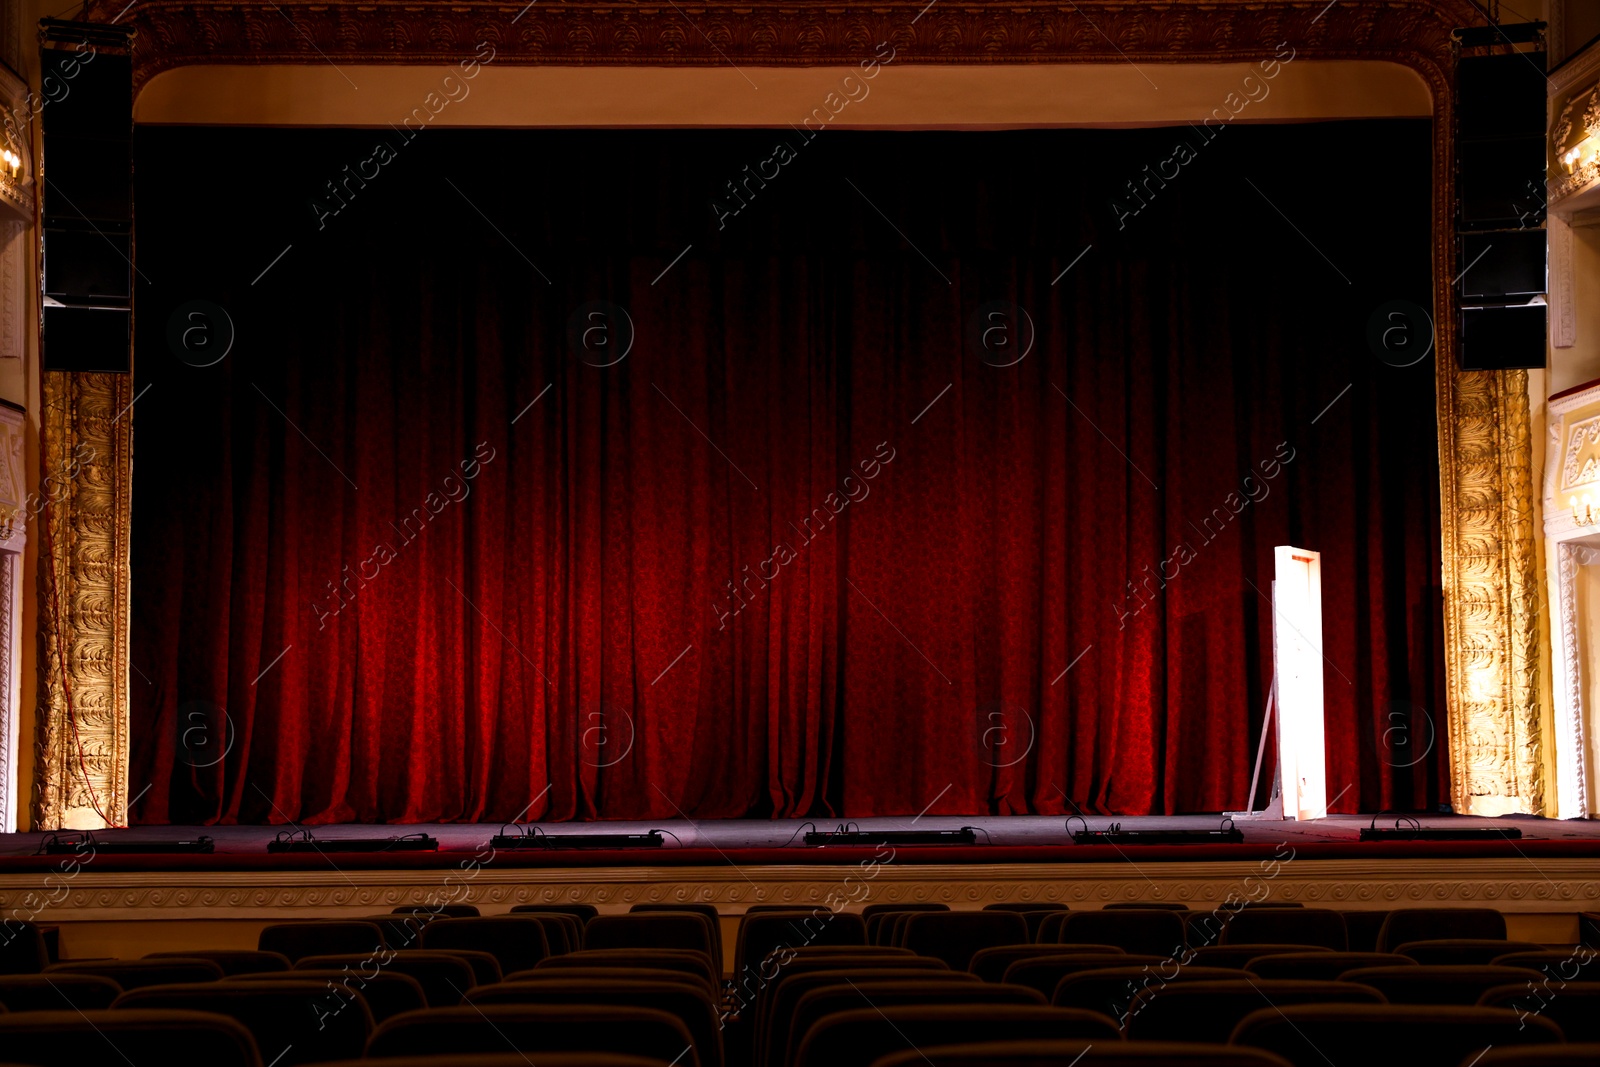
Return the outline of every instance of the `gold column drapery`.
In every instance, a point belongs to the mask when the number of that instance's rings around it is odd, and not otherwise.
[[[40,543],[38,633],[39,693],[32,814],[35,829],[91,829],[126,824],[128,801],[129,699],[129,563],[132,401],[132,376],[96,373],[45,372],[42,383],[43,414],[40,434],[44,469],[56,475],[50,502],[37,520]]]

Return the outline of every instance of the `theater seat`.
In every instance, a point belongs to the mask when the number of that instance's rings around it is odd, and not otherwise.
[[[986,1007],[1005,1005],[1045,1006],[1045,1000],[1037,991],[1017,986],[983,983],[973,978],[969,981],[920,978],[912,979],[857,980],[849,977],[844,984],[818,986],[798,997],[790,1017],[785,1062],[792,1065],[812,1026],[825,1017],[840,1012],[869,1008],[880,1010],[903,1005]],[[780,1067],[776,1059],[769,1067]]]
[[[1385,999],[1377,990],[1353,983],[1334,981],[1268,980],[1246,979],[1176,982],[1142,992],[1130,1006],[1124,1028],[1128,1040],[1185,1041],[1225,1044],[1239,1022],[1259,1009],[1289,1004],[1334,1003],[1383,1004]]]
[[[1107,944],[1119,946],[1129,953],[1168,956],[1181,949],[1185,942],[1184,922],[1177,912],[1147,909],[1103,910],[1097,911],[1076,911],[1068,913],[1062,924],[1059,939],[1062,944]]]
[[[1054,944],[1059,943],[1061,928],[1070,912],[1048,913],[1034,931],[1033,942],[1040,944]]]
[[[378,927],[382,933],[385,948],[393,950],[414,949],[420,947],[422,932],[426,924],[444,916],[408,913],[375,915],[364,917],[360,921],[369,922]]]
[[[1060,903],[1042,903],[1002,903],[985,905],[982,910],[1008,912],[1022,915],[1027,924],[1029,942],[1037,940],[1037,933],[1044,920],[1051,915],[1064,913],[1070,910],[1068,905]]]
[[[1188,955],[1189,962],[1204,966],[1227,967],[1245,969],[1253,960],[1272,955],[1296,955],[1325,952],[1332,954],[1330,950],[1313,945],[1269,944],[1224,944],[1208,945],[1192,949]]]
[[[982,949],[974,954],[967,969],[985,981],[997,982],[1003,980],[1006,970],[1011,964],[1020,960],[1063,955],[1063,946],[1056,944],[1027,944],[994,946]],[[1079,945],[1072,948],[1077,953],[1099,953],[1109,955],[1126,955],[1120,947],[1105,945]]]
[[[1027,945],[1030,941],[1027,921],[1015,912],[954,911],[943,913],[911,914],[906,924],[902,945],[918,954],[942,959],[954,969],[967,970],[974,954],[981,949],[1003,945]]]
[[[249,981],[317,981],[329,988],[339,986],[359,993],[368,1006],[375,1023],[404,1012],[423,1009],[429,1005],[423,989],[418,980],[387,965],[377,971],[369,967],[363,971],[349,970],[342,968],[315,969],[298,966],[291,972],[251,975],[225,979],[224,982]]]
[[[453,1054],[446,1056],[402,1056],[383,1059],[384,1067],[530,1067],[530,1060],[526,1054],[515,1052]],[[554,1053],[540,1053],[536,1067],[670,1067],[665,1061],[614,1053],[590,1052],[576,1052]],[[370,1067],[371,1061],[363,1059],[331,1062],[322,1067]]]
[[[1339,980],[1358,982],[1380,990],[1392,1004],[1473,1006],[1485,991],[1496,986],[1512,984],[1540,983],[1544,981],[1543,973],[1531,969],[1481,965],[1419,965],[1413,966],[1362,968],[1345,972]]]
[[[1391,912],[1384,910],[1345,910],[1340,911],[1345,921],[1349,942],[1349,950],[1353,952],[1377,952],[1377,941],[1383,925]]]
[[[781,1067],[788,1056],[795,1038],[792,1028],[796,1008],[802,999],[814,989],[864,984],[869,988],[876,983],[900,981],[927,981],[978,982],[977,977],[969,973],[949,970],[916,970],[908,968],[888,968],[875,965],[864,967],[828,967],[787,970],[763,990],[757,1000],[754,1032],[757,1064]],[[943,966],[943,961],[930,960],[925,961]]]
[[[946,904],[874,904],[865,906],[860,914],[866,924],[868,943],[878,945],[892,945],[891,935],[893,928],[892,918],[896,915],[906,915],[918,912],[941,912],[950,910]]]
[[[668,948],[700,951],[720,967],[720,962],[713,954],[711,935],[702,917],[695,915],[660,913],[630,913],[622,915],[601,915],[591,920],[584,928],[583,949],[626,948]]]
[[[714,988],[720,985],[721,977],[706,954],[698,950],[674,949],[586,949],[562,956],[541,960],[533,969],[541,971],[548,968],[581,968],[597,966],[622,966],[653,970],[674,970],[698,975]]]
[[[57,972],[52,974],[0,975],[0,1005],[12,1012],[66,1010],[101,1010],[109,1007],[122,992],[121,986],[112,979],[100,976]]]
[[[642,903],[631,906],[630,912],[676,912],[700,915],[704,920],[711,935],[713,959],[720,965],[724,959],[721,928],[721,915],[716,905],[700,903]]]
[[[281,953],[245,950],[197,950],[147,953],[143,958],[153,960],[168,960],[176,958],[191,958],[208,960],[215,963],[222,969],[224,976],[282,971],[290,969],[291,961]]]
[[[1057,946],[1061,951],[1052,955],[1018,960],[1008,967],[1002,977],[1002,982],[1026,986],[1036,989],[1048,1000],[1063,977],[1083,971],[1116,968],[1170,965],[1168,958],[1163,956],[1100,952],[1077,952],[1071,950],[1079,946]]]
[[[430,950],[462,949],[486,952],[495,957],[503,973],[531,968],[551,955],[543,924],[533,917],[481,917],[442,919],[429,922],[423,930],[421,947]]]
[[[374,1025],[364,997],[353,991],[331,989],[324,980],[264,980],[242,977],[218,982],[150,987],[126,991],[113,1005],[112,1015],[125,1011],[175,1010],[212,1013],[229,1017],[244,1026],[252,1035],[265,1061],[282,1067],[359,1056]]]
[[[1397,954],[1416,960],[1419,964],[1433,965],[1492,964],[1498,957],[1513,953],[1542,951],[1544,946],[1528,942],[1488,939],[1439,939],[1435,940],[1408,942],[1397,946],[1393,951]]]
[[[737,935],[733,969],[736,984],[746,973],[759,971],[769,954],[780,947],[795,948],[806,946],[865,946],[867,942],[865,922],[858,914],[831,911],[823,906],[815,909],[800,909],[746,914],[740,923]]]
[[[1330,1062],[1345,1067],[1459,1067],[1488,1048],[1557,1043],[1563,1039],[1558,1027],[1544,1019],[1519,1020],[1516,1012],[1504,1009],[1455,1006],[1369,1005],[1296,1005],[1258,1010],[1242,1020],[1230,1039],[1233,1043],[1275,1052],[1297,1067],[1326,1067]]]
[[[43,971],[50,961],[44,938],[39,926],[33,922],[7,919],[0,927],[0,975],[37,973]]]
[[[476,917],[481,914],[476,905],[455,903],[457,904],[423,904],[398,906],[391,910],[393,915],[415,915],[425,917]]]
[[[1063,977],[1050,998],[1053,1005],[1097,1011],[1116,1020],[1123,1026],[1126,1014],[1137,996],[1148,990],[1175,983],[1211,980],[1235,980],[1240,976],[1237,970],[1190,965],[1182,967],[1128,967],[1083,971]]]
[[[1515,951],[1488,961],[1496,965],[1526,967],[1539,970],[1552,979],[1589,981],[1600,980],[1600,950],[1586,946],[1579,946],[1571,948],[1551,949],[1541,949],[1537,951]]]
[[[1512,1048],[1492,1049],[1477,1060],[1478,1067],[1593,1067],[1600,1062],[1600,1043],[1573,1043],[1559,1046],[1547,1045],[1531,1045]],[[1460,1067],[1473,1067],[1464,1060]]]
[[[263,1067],[251,1033],[234,1019],[212,1013],[162,1010],[123,1010],[14,1012],[0,1015],[0,1055],[9,1061],[43,1067],[86,1067],[91,1064],[167,1067],[171,1065],[204,1065],[208,1067]]]
[[[1343,917],[1338,911],[1298,907],[1274,908],[1244,908],[1234,914],[1223,929],[1220,944],[1282,944],[1319,946],[1335,951],[1348,951],[1348,935]]]
[[[1415,966],[1415,960],[1394,954],[1370,952],[1349,952],[1339,953],[1323,951],[1311,953],[1295,953],[1256,957],[1245,966],[1246,970],[1263,978],[1275,979],[1330,980],[1339,978],[1344,972],[1366,967]]]
[[[1527,982],[1493,987],[1482,994],[1476,1004],[1485,1007],[1500,1007],[1517,1011],[1520,1015],[1541,1016],[1560,1026],[1568,1042],[1590,1043],[1600,1042],[1600,982],[1541,981],[1530,986]]]
[[[1393,952],[1400,945],[1417,941],[1451,939],[1505,940],[1506,928],[1503,915],[1495,909],[1481,908],[1414,908],[1391,910],[1379,932],[1376,945],[1376,951]]]
[[[690,1034],[682,1021],[662,1011],[642,1008],[603,1006],[494,1004],[425,1010],[401,1015],[380,1025],[367,1045],[367,1059],[428,1055],[455,1057],[462,1054],[513,1051],[531,1053],[590,1051],[641,1056],[684,1067],[700,1067]]]
[[[1036,1006],[1008,1005],[963,1006],[959,1005],[867,1007],[828,1015],[815,1023],[806,1034],[790,1067],[867,1067],[890,1053],[989,1040],[1003,1034],[1007,1040],[1032,1041],[1083,1039],[1117,1042],[1121,1038],[1113,1022],[1092,1012]]]
[[[292,962],[308,955],[335,953],[363,953],[376,951],[384,947],[383,932],[374,922],[342,921],[275,924],[264,928],[258,938],[258,950],[282,953]]]
[[[675,976],[670,981],[643,977],[574,977],[573,972],[529,972],[526,977],[472,989],[463,1003],[471,1005],[512,1004],[628,1006],[661,1010],[682,1021],[689,1031],[703,1067],[722,1067],[724,1060],[716,1000],[690,976]]]
[[[577,919],[581,927],[599,914],[596,906],[585,904],[525,904],[513,906],[509,911],[514,914],[565,914]]]
[[[1282,1058],[1258,1049],[1188,1043],[1089,1041],[973,1043],[899,1052],[880,1058],[872,1067],[1292,1067]]]
[[[223,976],[222,967],[209,960],[185,957],[175,957],[164,959],[118,959],[70,961],[49,965],[45,974],[79,974],[96,975],[112,979],[125,991],[149,985],[219,981]]]
[[[478,983],[470,963],[458,955],[448,952],[416,949],[385,953],[381,956],[383,970],[411,976],[420,984],[429,1007],[445,1007],[457,1005],[466,991]],[[368,954],[311,956],[302,958],[296,967],[305,969],[347,971],[353,974],[371,974],[376,961]]]

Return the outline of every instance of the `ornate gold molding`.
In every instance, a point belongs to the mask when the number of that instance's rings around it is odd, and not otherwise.
[[[1450,28],[1481,21],[1467,0],[1286,0],[1180,0],[1155,6],[1143,0],[975,0],[952,6],[906,0],[828,5],[767,0],[661,5],[635,0],[575,0],[549,5],[493,0],[287,0],[283,4],[199,0],[91,0],[85,18],[132,23],[136,84],[175,66],[223,63],[432,63],[465,59],[490,43],[497,63],[672,66],[805,65],[855,61],[884,39],[894,44],[899,65],[1229,60],[1270,56],[1286,41],[1304,58],[1393,60],[1420,73],[1435,96],[1434,273],[1449,749],[1454,801],[1459,811],[1486,814],[1544,809],[1538,698],[1540,579],[1536,571],[1526,381],[1523,372],[1459,372],[1449,280],[1453,275]],[[68,672],[90,780],[120,820],[126,795],[127,498],[130,418],[108,429],[96,422],[102,408],[121,411],[129,385],[88,376],[70,385],[47,374],[44,447],[48,462],[70,454],[80,439],[105,446],[94,479],[50,520],[72,547],[44,545],[44,560],[59,572],[68,603],[58,620],[46,594],[40,616],[42,641],[54,640],[58,626],[73,650]],[[35,804],[38,826],[56,825],[84,810],[87,798],[66,716],[58,659],[43,654],[39,775]]]
[[[35,829],[90,829],[127,823],[129,704],[128,700],[129,566],[132,382],[128,375],[45,372],[41,440],[45,470],[55,475],[55,492],[40,518],[39,617],[39,678],[33,818]]]

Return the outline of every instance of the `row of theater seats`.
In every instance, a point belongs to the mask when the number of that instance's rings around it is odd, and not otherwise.
[[[365,919],[277,924],[263,930],[255,951],[161,952],[139,959],[50,961],[39,929],[15,921],[0,928],[0,1064],[202,1064],[245,1067],[383,1060],[394,1067],[941,1067],[1163,1067],[1565,1067],[1600,1064],[1600,965],[1586,946],[1549,947],[1507,940],[1504,918],[1491,909],[1404,909],[1351,921],[1348,913],[1300,907],[1245,907],[1204,912],[1146,907],[1072,911],[1055,904],[954,912],[941,905],[879,905],[854,914],[787,907],[752,908],[739,923],[731,979],[723,977],[720,917],[710,905],[642,906],[629,914],[603,915],[583,905],[550,905],[484,917],[469,906],[411,909]]]

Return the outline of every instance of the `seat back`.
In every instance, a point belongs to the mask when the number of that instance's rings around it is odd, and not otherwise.
[[[1033,941],[1039,944],[1059,944],[1061,929],[1069,912],[1060,912],[1047,914],[1034,932]]]
[[[950,911],[948,905],[940,904],[885,904],[867,905],[860,914],[867,925],[867,935],[868,943],[876,945],[892,945],[890,935],[894,924],[890,921],[892,916],[919,912]]]
[[[1221,944],[1286,944],[1324,947],[1334,951],[1349,951],[1348,936],[1343,916],[1333,909],[1289,908],[1246,908],[1234,914],[1223,930]]]
[[[85,1067],[85,1063],[124,1064],[202,1064],[206,1067],[261,1067],[262,1061],[250,1032],[236,1020],[219,1014],[182,1010],[104,1010],[84,1011],[40,1011],[0,1014],[0,1047],[6,1060],[41,1067]]]
[[[1178,914],[1170,911],[1146,909],[1106,910],[1076,911],[1068,913],[1062,924],[1059,941],[1064,944],[1108,944],[1118,946],[1130,953],[1168,956],[1180,950],[1184,944],[1184,923]]]
[[[366,1058],[379,1059],[400,1056],[446,1056],[453,1065],[461,1055],[514,1051],[525,1053],[589,1051],[641,1056],[682,1067],[701,1067],[690,1034],[682,1021],[661,1010],[626,1006],[572,1005],[486,1004],[410,1012],[383,1022],[367,1044]]]
[[[865,923],[858,914],[831,911],[825,907],[745,914],[738,930],[733,972],[736,984],[745,975],[759,970],[770,953],[779,949],[807,946],[863,946],[867,944]]]
[[[469,904],[424,904],[402,905],[391,910],[394,915],[415,915],[427,918],[440,917],[476,917],[480,915],[479,907]]]
[[[383,914],[367,916],[360,920],[377,926],[382,933],[385,947],[392,950],[414,949],[420,947],[422,932],[428,923],[444,916],[413,912],[402,914]],[[353,950],[337,948],[328,950],[343,953]]]
[[[1385,1000],[1377,990],[1354,983],[1335,981],[1272,980],[1241,978],[1172,983],[1143,991],[1129,1007],[1124,1028],[1128,1040],[1182,1041],[1225,1044],[1240,1021],[1257,1010],[1275,1005],[1315,1003],[1383,1004]]]
[[[868,1067],[886,1055],[909,1049],[913,1050],[988,1040],[1003,1034],[1007,1040],[1097,1039],[1115,1042],[1120,1036],[1110,1020],[1090,1012],[1029,1005],[902,1005],[862,1008],[831,1014],[820,1019],[806,1034],[794,1059],[794,1067]]]
[[[581,926],[599,914],[596,906],[585,904],[525,904],[513,906],[510,910],[512,914],[564,914],[575,918]]]
[[[700,951],[720,969],[720,961],[714,956],[711,935],[703,917],[699,915],[643,912],[620,915],[601,915],[591,920],[584,928],[583,949],[624,948],[664,948]]]
[[[1368,967],[1415,965],[1415,961],[1399,955],[1373,952],[1348,952],[1340,953],[1321,951],[1302,953],[1289,953],[1255,957],[1244,966],[1247,971],[1266,979],[1331,980],[1338,978],[1347,971]]]
[[[1600,1043],[1572,1043],[1558,1046],[1546,1045],[1530,1045],[1513,1048],[1493,1049],[1484,1054],[1478,1062],[1478,1067],[1591,1067],[1600,1061]]]
[[[1444,964],[1448,965],[1471,964],[1481,965],[1494,963],[1499,957],[1513,953],[1543,951],[1543,946],[1530,942],[1488,939],[1440,939],[1403,943],[1394,948],[1395,953],[1415,960],[1420,964]]]
[[[383,948],[385,943],[382,929],[375,923],[358,921],[326,921],[274,924],[263,928],[258,939],[258,950],[281,953],[292,962],[304,956],[316,954],[372,952]]]
[[[369,954],[328,955],[304,957],[296,964],[296,969],[333,970],[356,976],[373,974],[380,967],[384,971],[406,975],[416,980],[421,988],[428,1007],[444,1007],[457,1005],[465,993],[478,983],[471,965],[461,957],[447,952],[416,949],[388,952],[376,958]]]
[[[1351,910],[1347,909],[1340,912],[1345,920],[1350,952],[1373,952],[1378,951],[1377,943],[1380,932],[1390,913],[1386,910]]]
[[[279,1067],[359,1056],[373,1028],[373,1018],[364,996],[348,988],[330,986],[326,980],[289,978],[263,979],[243,976],[218,982],[144,987],[124,992],[113,1005],[113,1010],[178,1010],[216,1013],[236,1020],[251,1033],[265,1061],[280,1063]]]
[[[985,905],[982,910],[1011,912],[1023,915],[1027,924],[1030,942],[1036,940],[1039,928],[1050,915],[1064,913],[1070,910],[1068,905],[1060,903],[1039,902],[1041,903],[1002,903]]]
[[[420,983],[415,978],[386,967],[382,969],[350,970],[339,968],[318,969],[298,967],[294,971],[227,978],[223,982],[254,981],[318,981],[336,996],[342,996],[338,989],[347,989],[359,994],[366,1003],[375,1023],[406,1011],[419,1010],[428,1006],[426,996]]]
[[[181,983],[195,983],[215,981],[223,977],[222,967],[209,960],[184,957],[162,959],[117,959],[70,961],[49,965],[45,974],[77,974],[96,975],[113,979],[124,991],[149,985]]]
[[[1477,1006],[1509,1008],[1521,1015],[1539,1016],[1550,1020],[1560,1027],[1567,1041],[1583,1043],[1600,1042],[1600,982],[1568,982],[1544,980],[1536,984],[1520,983],[1492,987],[1481,994]]]
[[[724,961],[720,913],[716,905],[704,903],[643,903],[632,905],[629,912],[680,912],[700,915],[705,920],[712,939],[713,960],[720,966]]]
[[[475,1005],[503,1004],[592,1005],[598,1004],[658,1009],[682,1021],[688,1029],[703,1067],[721,1067],[724,1061],[722,1041],[716,1004],[711,995],[692,979],[656,980],[645,978],[591,977],[577,978],[570,972],[545,972],[542,977],[530,977],[477,988],[468,993],[465,1003]],[[539,976],[540,972],[532,971],[529,976]]]
[[[1144,992],[1167,985],[1208,980],[1238,979],[1239,971],[1193,965],[1178,967],[1170,964],[1113,968],[1077,972],[1063,977],[1052,994],[1051,1002],[1057,1006],[1080,1008],[1099,1012],[1116,1020],[1119,1026],[1124,1026],[1133,1003]]]
[[[1286,1060],[1262,1050],[1230,1046],[1161,1042],[1124,1043],[1080,1040],[1040,1042],[1010,1041],[943,1046],[923,1051],[915,1050],[895,1053],[878,1060],[874,1067],[1290,1067]]]
[[[1531,969],[1486,965],[1420,965],[1362,968],[1344,972],[1339,980],[1361,983],[1380,990],[1393,1005],[1475,1005],[1484,991],[1500,985],[1544,982],[1544,974]]]
[[[1002,982],[1034,988],[1047,999],[1051,996],[1062,978],[1078,972],[1101,969],[1154,966],[1169,962],[1166,956],[1132,954],[1121,952],[1076,952],[1071,950],[1076,946],[1056,946],[1059,950],[1056,954],[1021,959],[1010,965],[1002,975]]]
[[[585,949],[562,956],[548,958],[539,962],[534,969],[603,966],[625,966],[646,969],[672,970],[690,973],[703,977],[708,984],[714,987],[720,984],[721,977],[706,954],[692,949],[625,949]]]
[[[852,980],[842,985],[824,985],[810,990],[798,998],[790,1020],[786,1062],[794,1067],[812,1027],[826,1017],[835,1013],[865,1009],[880,1011],[903,1005],[956,1006],[987,1008],[1000,1005],[1026,1005],[1043,1006],[1045,999],[1034,990],[1023,987],[983,983],[976,980],[924,979]]]
[[[1007,967],[1020,960],[1062,955],[1063,947],[1057,944],[1028,944],[1024,945],[1002,945],[979,949],[972,957],[968,969],[982,980],[996,982],[1003,980]],[[1115,946],[1074,946],[1080,952],[1091,952],[1112,955],[1126,955],[1121,949]]]
[[[1520,1020],[1516,1012],[1505,1009],[1452,1006],[1321,1004],[1263,1008],[1242,1019],[1231,1038],[1232,1043],[1272,1051],[1298,1067],[1325,1067],[1329,1063],[1367,1067],[1462,1067],[1488,1049],[1512,1045],[1554,1044],[1563,1040],[1559,1027],[1539,1017]]]
[[[1390,911],[1377,936],[1376,951],[1391,952],[1401,945],[1416,941],[1453,939],[1506,940],[1505,918],[1498,910],[1486,908],[1409,908]]]
[[[1579,946],[1575,948],[1551,949],[1542,949],[1535,951],[1515,951],[1488,961],[1497,965],[1527,967],[1541,971],[1549,978],[1565,981],[1591,981],[1600,980],[1600,952],[1587,946]]]
[[[1330,952],[1327,948],[1312,945],[1271,944],[1226,944],[1208,945],[1190,949],[1187,955],[1189,962],[1206,966],[1229,967],[1244,969],[1255,959],[1271,955],[1319,953]]]
[[[7,918],[0,921],[0,975],[40,973],[49,963],[49,957],[43,934],[38,925],[32,922]]]
[[[896,950],[896,954],[887,956],[874,952],[859,955],[847,954],[848,949],[840,949],[838,953],[797,955],[779,967],[772,967],[755,975],[738,976],[730,992],[732,1013],[745,1014],[753,1023],[751,1031],[756,1040],[758,1049],[779,990],[790,978],[819,972],[850,973],[865,971],[887,971],[895,975],[941,977],[951,972],[943,961],[914,955],[904,950]]]
[[[890,981],[940,981],[973,982],[978,980],[966,972],[879,966],[874,964],[869,966],[819,967],[811,969],[799,968],[779,974],[775,982],[765,988],[757,1002],[754,1030],[756,1064],[781,1067],[787,1057],[794,1035],[792,1029],[794,1013],[800,1000],[813,989]],[[926,963],[942,965],[942,961],[928,959]]]
[[[463,949],[487,952],[495,957],[503,973],[531,968],[551,955],[543,924],[534,917],[518,916],[438,919],[428,923],[423,931],[421,947],[425,949]]]
[[[986,911],[954,911],[942,913],[911,914],[906,923],[903,946],[919,954],[942,959],[954,969],[967,970],[974,954],[981,949],[1002,945],[1024,945],[1030,942],[1028,926],[1023,916],[1014,912]]]
[[[90,1011],[108,1009],[123,990],[115,980],[103,976],[55,972],[51,974],[0,975],[0,1006],[11,1012],[73,1010]]]
[[[286,971],[292,966],[291,961],[281,953],[245,950],[196,950],[147,953],[143,958],[153,960],[168,960],[176,958],[208,960],[217,964],[225,976]]]

